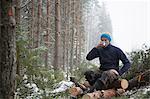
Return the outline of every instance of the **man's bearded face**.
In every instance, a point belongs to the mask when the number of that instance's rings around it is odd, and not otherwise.
[[[110,42],[109,41],[107,38],[101,38],[100,45],[100,46],[104,48],[108,46]]]

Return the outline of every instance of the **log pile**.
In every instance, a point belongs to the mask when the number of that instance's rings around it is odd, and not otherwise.
[[[143,86],[150,84],[150,69],[138,75],[130,80],[129,81],[129,88],[128,86],[127,90],[130,90],[134,88],[135,87],[139,87],[145,85]]]
[[[120,79],[122,80],[118,80],[112,84],[111,89],[99,91],[96,91],[92,93],[88,93],[84,95],[83,95],[82,99],[99,99],[100,97],[107,98],[114,96],[120,95],[124,93],[126,88],[128,87],[128,81],[125,79]],[[89,85],[87,82],[83,84],[82,87],[83,88],[77,87],[73,87],[69,89],[69,92],[71,96],[76,97],[80,95],[82,95],[82,94],[84,90],[85,89],[90,86]]]
[[[92,93],[88,93],[84,95],[83,95],[82,99],[98,99],[102,98],[107,99],[105,98],[109,99],[114,96],[117,96],[122,94],[126,91],[123,89],[116,89],[118,90],[112,89],[107,89],[109,90],[96,91]]]
[[[125,79],[118,80],[116,81],[111,85],[110,85],[109,89],[106,90],[96,91],[92,93],[88,93],[83,95],[83,92],[90,87],[90,85],[87,81],[83,84],[78,85],[78,87],[75,86],[69,89],[69,92],[71,96],[75,97],[82,96],[82,99],[102,99],[100,98],[109,99],[111,97],[115,96],[119,96],[124,94],[126,90],[130,90],[134,88],[134,87],[138,87],[140,84],[144,84],[144,86],[147,82],[148,83],[150,84],[150,79],[149,74],[150,76],[150,70],[148,70],[140,74],[132,79],[128,81]]]

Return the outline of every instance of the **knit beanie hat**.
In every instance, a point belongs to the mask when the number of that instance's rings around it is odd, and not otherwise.
[[[101,35],[101,38],[107,38],[110,42],[111,40],[111,38],[109,34],[104,33],[104,34]]]

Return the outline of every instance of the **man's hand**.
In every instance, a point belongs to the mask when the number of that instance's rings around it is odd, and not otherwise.
[[[111,69],[110,71],[118,75],[120,74],[114,69]]]
[[[98,48],[102,46],[102,44],[100,43],[94,48]]]

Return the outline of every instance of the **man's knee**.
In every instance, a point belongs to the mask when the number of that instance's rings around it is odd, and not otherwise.
[[[115,77],[115,78],[119,76],[117,75],[119,75],[117,71],[113,69],[105,71],[104,71],[102,75],[102,76]]]
[[[118,75],[112,71],[110,70],[106,71],[104,71],[101,78],[100,79],[106,86],[110,86],[108,85],[111,84],[116,80],[118,79]]]
[[[85,74],[84,72],[85,78],[89,83],[91,85],[93,85],[94,84],[96,79],[95,80],[95,75],[94,71],[88,70],[90,71],[86,71]]]

